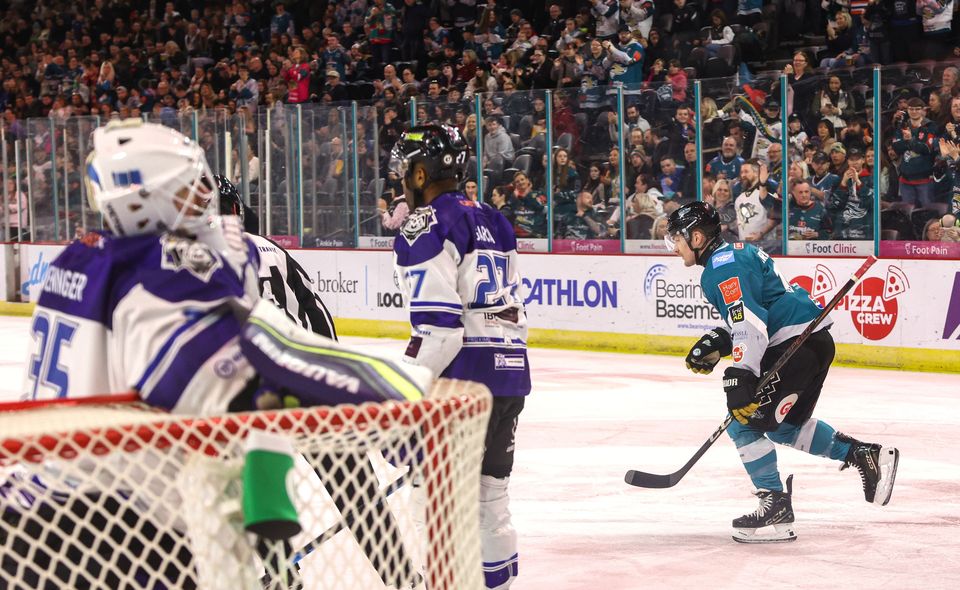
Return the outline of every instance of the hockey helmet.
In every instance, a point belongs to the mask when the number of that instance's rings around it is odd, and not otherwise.
[[[675,252],[674,236],[681,235],[689,244],[694,230],[700,230],[704,235],[708,246],[720,239],[721,221],[719,215],[714,207],[708,203],[697,201],[682,206],[671,214],[668,219],[667,230],[665,240],[669,249]]]
[[[414,127],[403,133],[391,152],[389,170],[403,180],[412,172],[415,164],[420,164],[424,167],[429,183],[446,179],[462,180],[465,176],[468,153],[468,145],[457,128],[445,125],[431,124]]]
[[[214,177],[219,195],[219,206],[220,214],[225,215],[237,215],[243,223],[245,210],[240,194],[235,185],[223,175],[214,175]]]
[[[217,191],[202,149],[192,140],[170,128],[136,119],[111,122],[93,132],[93,149],[86,161],[85,180],[91,207],[103,214],[111,230],[123,236],[157,233],[181,229],[194,234],[209,226],[210,215],[216,213],[218,204]]]

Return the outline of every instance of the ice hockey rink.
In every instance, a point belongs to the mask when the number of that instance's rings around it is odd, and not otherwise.
[[[757,508],[750,484],[729,437],[722,437],[677,487],[663,490],[632,488],[622,481],[627,468],[666,473],[678,469],[722,420],[725,408],[718,372],[704,377],[687,372],[677,357],[534,349],[530,351],[534,387],[519,425],[515,471],[510,485],[511,507],[520,537],[520,575],[514,590],[616,590],[658,588],[854,588],[927,589],[960,587],[960,459],[960,375],[833,368],[815,415],[848,434],[901,449],[900,467],[891,503],[885,508],[864,503],[857,471],[838,472],[839,464],[778,446],[782,476],[794,474],[795,543],[743,546],[730,540],[730,519]],[[0,317],[0,396],[8,398],[19,390],[28,338],[26,318]],[[400,341],[345,338],[350,343],[395,350],[403,346]]]

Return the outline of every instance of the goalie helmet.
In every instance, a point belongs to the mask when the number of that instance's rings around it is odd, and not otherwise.
[[[87,159],[85,176],[91,208],[102,213],[111,230],[119,235],[127,236],[181,230],[190,233],[198,233],[208,226],[210,215],[216,213],[218,199],[213,177],[202,150],[195,142],[170,128],[133,119],[109,123],[93,132],[93,150]]]

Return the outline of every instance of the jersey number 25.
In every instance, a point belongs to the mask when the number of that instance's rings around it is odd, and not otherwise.
[[[46,313],[38,313],[35,317],[31,327],[33,339],[38,342],[39,353],[30,357],[28,368],[30,378],[33,382],[32,398],[37,399],[38,390],[41,385],[54,388],[59,399],[67,396],[69,381],[66,369],[60,365],[61,348],[69,345],[76,331],[78,325],[61,318],[56,318],[52,321]]]

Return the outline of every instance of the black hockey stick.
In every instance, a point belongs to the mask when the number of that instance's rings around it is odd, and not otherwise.
[[[794,341],[784,353],[765,374],[758,384],[757,389],[758,394],[765,388],[778,372],[844,297],[863,277],[869,269],[878,259],[874,256],[870,256],[827,304],[819,314]],[[667,488],[675,486],[723,433],[731,423],[734,418],[730,414],[680,470],[666,475],[648,473],[630,469],[625,476],[625,483],[635,486],[646,488]]]

